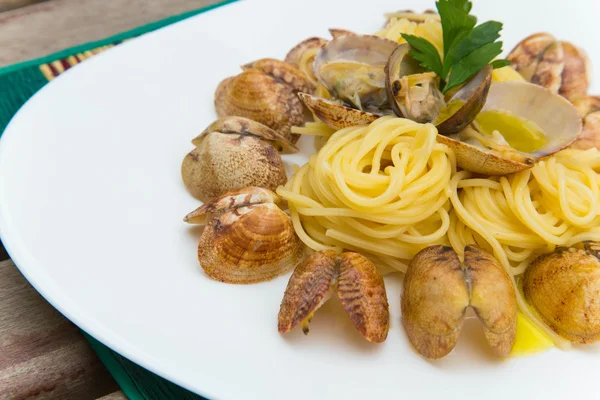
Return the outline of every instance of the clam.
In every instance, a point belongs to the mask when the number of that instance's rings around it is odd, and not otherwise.
[[[200,223],[207,224],[202,234],[198,247],[198,261],[208,276],[215,280],[228,283],[244,284],[260,282],[272,279],[294,268],[303,259],[305,247],[296,234],[290,218],[276,203],[281,201],[275,193],[269,193],[260,188],[246,188],[238,191],[231,192],[204,204],[196,210],[186,216],[185,221],[189,223]]]
[[[445,136],[438,134],[438,141],[455,150],[458,165],[464,169],[478,173],[489,175],[502,175],[530,168],[537,159],[550,155],[568,146],[579,137],[581,130],[581,119],[575,107],[565,99],[542,87],[525,82],[501,82],[490,86],[486,103],[471,125],[457,134]]]
[[[269,127],[293,142],[297,141],[299,136],[291,134],[291,126],[301,126],[304,122],[304,109],[296,94],[298,91],[313,92],[314,86],[303,73],[294,67],[281,61],[270,59],[265,59],[243,66],[244,72],[236,76],[227,78],[220,83],[215,92],[215,108],[219,117],[234,116],[245,117],[261,123]]]
[[[450,98],[447,104],[439,88],[439,78],[435,73],[425,72],[415,60],[409,54],[410,47],[407,43],[398,46],[391,55],[385,68],[386,76],[386,89],[389,102],[395,114],[422,123],[431,122],[437,125],[439,133],[444,134],[456,133],[470,124],[482,108],[486,100],[491,83],[492,71],[491,65],[484,67]]]
[[[304,93],[299,93],[298,95],[307,108],[318,118],[329,126],[337,130],[351,126],[368,124],[378,119],[381,115],[363,111],[343,105],[338,102]]]
[[[183,181],[190,194],[204,202],[230,191],[248,186],[259,186],[274,190],[280,185],[288,181],[282,160],[276,148],[289,152],[297,151],[296,147],[288,140],[269,128],[257,122],[241,117],[228,117],[217,120],[213,123],[201,134],[192,141],[197,147],[186,155],[182,163],[181,172]]]
[[[316,85],[318,81],[314,74],[313,65],[314,59],[317,53],[318,49],[328,42],[328,40],[316,37],[311,37],[301,42],[292,48],[287,54],[285,58],[285,62],[304,72],[311,81],[312,83]]]
[[[291,276],[282,301],[278,318],[278,329],[280,333],[289,332],[297,326],[301,325],[305,334],[308,334],[308,325],[315,311],[325,303],[335,291],[355,327],[367,340],[377,343],[385,341],[389,328],[389,307],[383,280],[377,272],[374,263],[358,253],[348,252],[340,254],[333,251],[321,251],[310,256],[296,268]]]
[[[583,128],[580,137],[570,146],[574,148],[585,150],[591,148],[596,148],[600,151],[600,97],[596,96],[587,96],[578,99],[573,102],[583,120]]]
[[[525,297],[549,327],[562,337],[576,343],[592,343],[600,340],[600,244],[589,242],[584,244],[583,248],[559,248],[552,253],[540,256],[530,264],[524,275],[523,286]]]
[[[588,58],[583,51],[569,42],[559,41],[547,33],[537,33],[522,40],[511,52],[507,57],[515,69],[522,74],[525,79],[531,82],[547,88],[553,92],[561,95],[572,101],[578,98],[585,96],[590,83],[591,66]]]
[[[483,325],[485,335],[494,353],[500,356],[507,356],[512,348],[516,335],[517,312],[516,295],[509,276],[493,257],[476,246],[470,245],[465,248],[465,258],[463,266],[451,247],[436,245],[424,249],[418,253],[409,265],[404,281],[404,288],[401,301],[402,307],[402,321],[410,341],[420,354],[429,359],[438,359],[444,357],[455,347],[464,322],[466,311],[469,306],[473,308]]]
[[[384,68],[390,55],[398,45],[394,42],[380,37],[368,35],[350,35],[335,38],[322,47],[315,58],[314,65],[315,76],[334,98],[342,101],[360,110],[377,111],[387,103],[385,88],[385,75]]]

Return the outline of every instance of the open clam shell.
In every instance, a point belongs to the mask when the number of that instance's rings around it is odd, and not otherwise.
[[[600,151],[600,96],[586,96],[578,99],[573,102],[583,120],[583,127],[581,135],[579,137],[571,146],[573,148],[585,150],[591,148],[596,148]]]
[[[298,96],[310,111],[318,118],[329,126],[337,130],[352,126],[369,124],[379,118],[380,115],[363,111],[342,105],[337,102],[308,94],[299,92]]]
[[[531,154],[535,157],[543,157],[554,153],[570,145],[580,135],[582,127],[581,120],[576,108],[565,98],[554,94],[544,88],[524,82],[504,82],[495,84],[490,88],[487,100],[482,110],[499,110],[508,112],[514,115],[533,122],[540,127],[546,136],[547,142],[541,149]]]
[[[334,250],[314,253],[297,266],[289,280],[280,308],[278,319],[278,329],[280,333],[286,333],[306,321],[303,327],[304,333],[308,334],[308,323],[315,311],[319,308],[330,298],[337,279],[337,259],[338,255]]]
[[[535,308],[546,324],[561,336],[575,343],[592,343],[600,340],[600,260],[599,255],[600,245],[596,243],[586,243],[584,249],[572,248],[560,248],[551,253],[539,257],[531,263],[525,273],[523,284],[523,291],[528,302]]]
[[[487,100],[481,111],[497,111],[510,114],[524,120],[533,122],[543,132],[545,144],[537,150],[528,153],[515,150],[507,144],[496,143],[497,148],[491,148],[477,140],[465,139],[466,133],[477,130],[470,127],[455,135],[446,136],[438,135],[438,141],[452,148],[456,153],[458,165],[466,170],[487,175],[502,175],[519,171],[532,167],[537,159],[553,154],[573,143],[581,135],[582,123],[577,110],[569,101],[545,88],[526,82],[502,82],[491,85],[488,93]]]
[[[348,35],[335,38],[322,47],[315,58],[313,67],[315,75],[319,81],[329,92],[332,96],[362,110],[369,110],[376,109],[388,102],[385,92],[385,77],[384,68],[390,55],[399,44],[387,39],[370,35]]]
[[[493,69],[490,64],[483,68],[460,89],[450,100],[447,104],[452,104],[452,102],[460,102],[461,106],[450,116],[437,124],[437,129],[440,134],[449,134],[458,132],[463,129],[471,123],[483,108],[486,102],[489,90],[492,80],[492,73]]]
[[[402,296],[402,321],[411,343],[425,358],[436,359],[444,357],[455,347],[464,322],[466,310],[469,306],[473,308],[483,325],[485,335],[494,353],[499,356],[507,356],[513,347],[516,335],[517,311],[516,295],[510,279],[502,267],[491,255],[474,245],[466,245],[465,252],[464,267],[460,262],[456,253],[451,247],[435,245],[426,248],[419,252],[410,263],[404,281],[404,290]]]
[[[386,340],[389,329],[389,307],[384,282],[381,276],[377,273],[375,264],[360,254],[352,252],[347,252],[342,254],[339,267],[339,274],[337,290],[338,296],[344,308],[359,332],[370,342],[380,343]]]
[[[296,268],[290,279],[282,301],[278,318],[278,328],[280,333],[286,333],[301,323],[305,335],[308,333],[308,325],[315,311],[325,303],[333,293],[336,293],[348,315],[356,328],[367,340],[377,343],[385,341],[389,328],[389,307],[383,279],[377,272],[374,264],[361,254],[350,252],[339,254],[333,251],[320,251],[312,255]]]

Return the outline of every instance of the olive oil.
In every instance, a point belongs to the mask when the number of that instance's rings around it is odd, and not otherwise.
[[[553,341],[543,332],[528,320],[520,311],[518,314],[516,340],[511,352],[509,356],[524,356],[544,351],[554,346]]]
[[[451,100],[446,106],[441,109],[435,121],[435,125],[439,125],[446,120],[456,113],[465,103],[464,101],[460,100]]]
[[[544,146],[547,142],[546,136],[542,130],[538,125],[531,121],[526,120],[511,113],[493,110],[489,110],[480,113],[476,118],[477,130],[483,134],[492,135],[494,131],[498,131],[505,139],[512,148],[518,151],[529,153],[535,152]]]

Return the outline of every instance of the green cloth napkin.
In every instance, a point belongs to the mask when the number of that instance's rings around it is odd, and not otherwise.
[[[96,42],[92,42],[71,48],[37,59],[5,67],[0,68],[0,137],[13,116],[24,103],[40,89],[59,74],[99,52],[103,51],[126,40],[155,30],[181,20],[232,2],[237,0],[226,0],[220,3],[174,16],[139,27]],[[133,400],[194,399],[204,399],[152,373],[130,361],[113,351],[92,337],[83,333],[103,363],[115,379],[127,397]]]

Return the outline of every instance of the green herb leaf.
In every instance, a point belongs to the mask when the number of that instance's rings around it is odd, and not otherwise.
[[[486,44],[495,42],[500,36],[499,32],[502,28],[502,23],[495,21],[488,21],[476,27],[462,40],[457,44],[451,55],[453,59],[448,61],[459,60],[466,56],[470,53]]]
[[[469,13],[472,7],[471,1],[466,0],[440,0],[435,4],[440,15],[443,32],[444,53],[444,57],[448,56],[449,51],[454,47],[456,39],[468,32],[476,25],[477,19]]]
[[[435,46],[425,39],[412,35],[402,34],[402,36],[412,48],[409,53],[415,60],[419,61],[420,65],[425,68],[432,71],[441,76],[443,71],[443,65],[439,54]]]
[[[444,88],[443,93],[445,93],[449,90],[460,85],[465,82],[478,72],[497,56],[502,50],[502,42],[496,42],[494,43],[488,43],[470,53],[453,64],[447,84]]]
[[[502,23],[495,21],[489,21],[476,26],[477,20],[470,12],[472,7],[471,0],[437,0],[436,5],[441,18],[441,23],[443,31],[443,61],[433,45],[426,40],[412,35],[401,35],[413,47],[409,54],[419,62],[421,66],[438,74],[441,79],[441,87],[444,93],[464,83],[478,72],[502,52],[502,42],[496,42],[502,29]],[[497,60],[492,63],[494,69],[509,65],[506,60]]]
[[[508,60],[503,59],[500,59],[493,61],[491,64],[493,68],[493,69],[497,69],[505,67],[510,65],[512,63]]]

